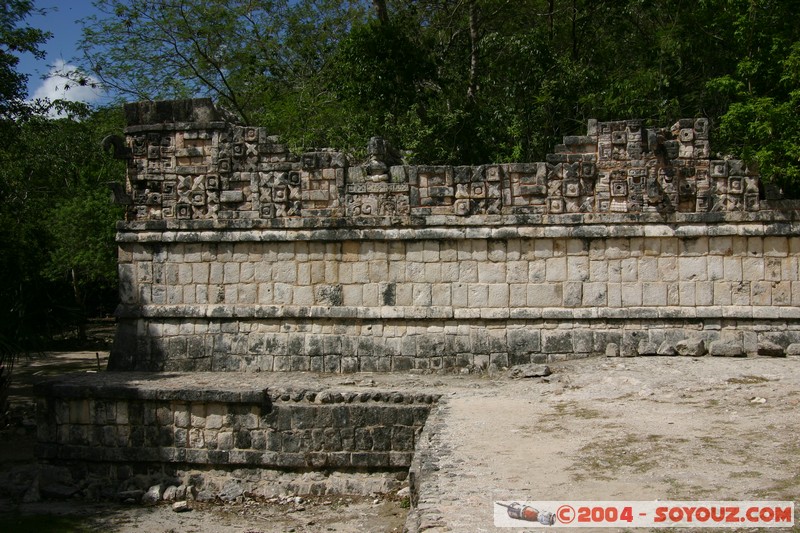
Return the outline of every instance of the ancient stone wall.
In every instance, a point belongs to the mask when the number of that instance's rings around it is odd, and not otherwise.
[[[132,474],[131,465],[171,465],[185,469],[224,468],[250,468],[299,471],[320,470],[359,472],[407,470],[411,463],[416,438],[439,395],[370,389],[348,390],[301,386],[277,386],[264,380],[228,381],[201,374],[189,379],[179,377],[151,379],[141,374],[70,377],[38,386],[38,438],[37,453],[40,459],[55,464],[95,464],[111,470],[108,475],[119,482]]]
[[[603,353],[613,343],[626,355],[649,354],[688,337],[733,342],[752,354],[764,340],[787,346],[800,338],[799,234],[795,211],[777,211],[759,197],[759,181],[741,161],[711,160],[707,120],[681,120],[670,129],[645,129],[640,121],[590,123],[586,136],[568,137],[545,162],[467,167],[402,165],[397,153],[379,138],[370,141],[368,161],[356,164],[339,152],[321,151],[295,156],[262,128],[238,127],[221,121],[209,101],[192,101],[129,104],[126,139],[114,141],[116,153],[129,160],[128,187],[118,195],[128,204],[128,220],[119,226],[121,307],[110,368],[152,370],[304,370],[340,372],[499,366]]]

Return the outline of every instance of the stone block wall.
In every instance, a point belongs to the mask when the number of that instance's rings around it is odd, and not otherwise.
[[[362,472],[402,470],[409,468],[417,436],[438,396],[390,391],[339,391],[327,389],[284,388],[257,389],[257,384],[217,384],[212,376],[197,375],[189,380],[167,380],[169,385],[110,375],[102,379],[73,376],[38,387],[38,455],[41,460],[62,464],[70,462],[125,465],[138,464],[180,465],[186,468],[259,468],[300,471],[318,470]]]
[[[775,210],[758,196],[759,182],[741,161],[710,160],[707,120],[681,120],[670,129],[645,129],[640,121],[590,123],[586,136],[567,137],[546,162],[465,167],[407,166],[380,138],[371,140],[369,161],[356,164],[337,151],[318,151],[295,156],[262,129],[233,126],[219,120],[208,101],[187,101],[128,105],[127,139],[114,142],[120,156],[128,158],[128,220],[118,227],[121,305],[110,368],[130,370],[291,370],[331,372],[433,370],[546,361],[604,353],[607,344],[616,343],[626,355],[654,353],[660,344],[690,338],[737,342],[750,354],[765,339],[784,346],[799,341],[797,320],[800,316],[800,235],[796,210]]]

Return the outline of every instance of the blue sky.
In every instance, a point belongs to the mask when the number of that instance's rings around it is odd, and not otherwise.
[[[44,15],[34,14],[24,21],[27,25],[51,32],[53,36],[41,47],[46,53],[45,60],[38,60],[30,54],[21,55],[18,67],[20,72],[28,75],[28,97],[64,98],[92,103],[101,103],[104,99],[104,93],[85,87],[75,87],[67,91],[63,91],[64,81],[58,78],[44,79],[56,68],[69,70],[78,53],[76,45],[81,35],[81,27],[78,20],[97,12],[90,0],[35,0],[35,8],[47,10]]]

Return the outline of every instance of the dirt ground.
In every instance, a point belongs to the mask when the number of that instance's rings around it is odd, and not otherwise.
[[[422,491],[422,505],[435,508],[440,526],[431,531],[492,531],[494,500],[800,500],[800,358],[706,358],[673,357],[593,358],[550,365],[554,372],[550,379],[512,380],[505,375],[392,376],[370,375],[377,385],[431,388],[445,394],[441,412],[444,422],[436,438],[441,447],[439,470]],[[166,504],[151,507],[97,504],[75,500],[24,504],[9,498],[0,499],[0,531],[238,532],[259,533],[291,531],[383,532],[402,531],[407,511],[401,500],[391,494],[357,498],[324,497],[305,500],[247,501],[229,504],[193,504],[192,512],[177,514]],[[0,471],[23,468],[31,463],[35,429],[20,405],[30,404],[29,387],[34,380],[65,371],[97,371],[96,352],[62,352],[24,363],[17,369],[18,387],[12,392],[18,423],[0,432]],[[100,352],[101,369],[108,354]]]
[[[493,380],[468,394],[460,392],[449,397],[436,443],[442,449],[437,472],[428,481],[435,493],[422,495],[435,518],[433,531],[493,531],[493,501],[680,500],[775,500],[800,502],[800,358],[704,358],[677,357],[595,358],[553,365],[552,383]],[[796,505],[794,531],[800,531]]]

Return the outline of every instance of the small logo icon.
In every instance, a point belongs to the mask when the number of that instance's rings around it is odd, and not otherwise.
[[[537,522],[543,525],[554,525],[556,517],[553,513],[546,511],[542,511],[527,505],[523,505],[517,502],[513,502],[510,504],[505,504],[497,501],[496,504],[506,508],[508,516],[513,519],[531,522]]]

